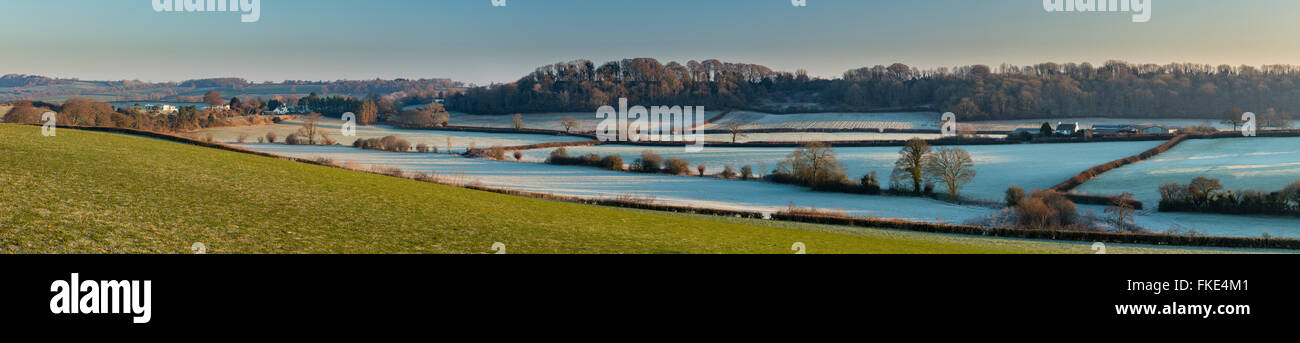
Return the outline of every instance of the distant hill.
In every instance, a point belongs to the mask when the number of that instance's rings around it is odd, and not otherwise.
[[[1300,65],[1237,66],[1176,63],[1161,65],[1108,61],[1098,66],[1088,63],[1044,63],[1022,66],[1004,64],[999,66],[976,65],[920,70],[901,63],[852,69],[835,79],[811,78],[803,71],[780,72],[761,65],[713,60],[664,63],[652,58],[631,58],[599,64],[584,59],[542,66],[515,82],[468,90],[445,100],[448,110],[479,114],[566,112],[592,112],[601,106],[616,105],[619,98],[628,98],[630,103],[647,106],[704,106],[714,109],[734,109],[781,113],[894,111],[922,109],[954,113],[963,121],[1090,117],[1125,118],[1186,118],[1239,121],[1242,112],[1275,113],[1280,118],[1290,118],[1289,113],[1300,113]]]
[[[32,75],[8,74],[9,75],[0,76],[0,88],[7,87],[28,87],[52,85],[62,83],[64,84],[74,82],[73,80],[62,80],[54,79],[42,76]]]
[[[465,83],[447,79],[344,80],[334,81],[291,81],[254,83],[242,78],[214,78],[189,80],[178,82],[149,83],[136,80],[106,81],[85,81],[73,79],[55,79],[43,76],[11,74],[0,77],[0,101],[29,100],[60,102],[73,97],[84,97],[104,101],[191,101],[209,91],[217,91],[225,97],[256,98],[268,99],[277,96],[304,96],[314,92],[320,95],[343,95],[358,98],[374,95],[401,98],[415,97],[417,101],[426,102],[458,92],[468,87]]]

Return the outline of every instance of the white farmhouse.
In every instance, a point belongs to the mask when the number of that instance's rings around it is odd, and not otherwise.
[[[167,114],[178,113],[179,110],[177,106],[165,104],[147,104],[142,107],[148,111],[154,111],[160,114]]]
[[[1058,122],[1058,124],[1055,130],[1055,134],[1059,135],[1068,136],[1072,135],[1080,131],[1080,126],[1078,122],[1071,124]]]

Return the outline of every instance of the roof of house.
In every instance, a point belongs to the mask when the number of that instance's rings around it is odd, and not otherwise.
[[[1076,124],[1060,124],[1062,125],[1058,125],[1057,129],[1058,131],[1062,131],[1067,130],[1074,131],[1078,129]]]

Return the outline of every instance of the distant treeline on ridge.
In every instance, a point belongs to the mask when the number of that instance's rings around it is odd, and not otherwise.
[[[996,68],[980,65],[922,70],[899,64],[854,69],[833,80],[809,77],[805,71],[779,72],[760,65],[722,62],[717,60],[663,63],[651,58],[633,58],[600,65],[584,59],[544,66],[513,83],[471,89],[446,99],[449,110],[488,114],[551,112],[589,112],[601,106],[615,104],[621,96],[636,104],[705,106],[720,109],[746,109],[782,113],[837,111],[868,111],[925,108],[956,112],[962,120],[984,120],[1097,116],[1139,118],[1185,118],[1224,119],[1225,110],[1236,108],[1262,113],[1271,108],[1280,113],[1291,113],[1300,108],[1300,66],[1272,65],[1262,67],[1194,64],[1137,65],[1111,60],[1102,65],[1044,63],[1031,66],[1002,65]]]

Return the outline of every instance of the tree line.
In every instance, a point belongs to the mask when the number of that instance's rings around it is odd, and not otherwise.
[[[1088,63],[1043,63],[1030,66],[1001,65],[995,68],[983,65],[918,70],[902,63],[852,69],[835,79],[812,78],[805,71],[781,72],[759,65],[712,60],[662,63],[652,58],[632,58],[597,65],[586,59],[543,66],[513,83],[470,89],[447,98],[447,107],[454,111],[487,114],[554,112],[587,112],[623,97],[636,104],[687,104],[718,108],[747,109],[773,112],[894,110],[924,108],[954,112],[963,120],[994,120],[1096,116],[1139,118],[1188,118],[1223,120],[1226,109],[1241,108],[1258,113],[1271,109],[1288,116],[1300,108],[1300,97],[1293,96],[1300,90],[1300,67],[1288,65],[1240,66],[1177,63],[1161,65],[1109,61],[1099,66]]]
[[[1189,184],[1169,183],[1160,186],[1161,200],[1158,210],[1169,212],[1193,212],[1248,215],[1300,216],[1300,181],[1295,182],[1278,191],[1269,192],[1256,190],[1235,190],[1225,189],[1218,179],[1203,177],[1196,177]]]

